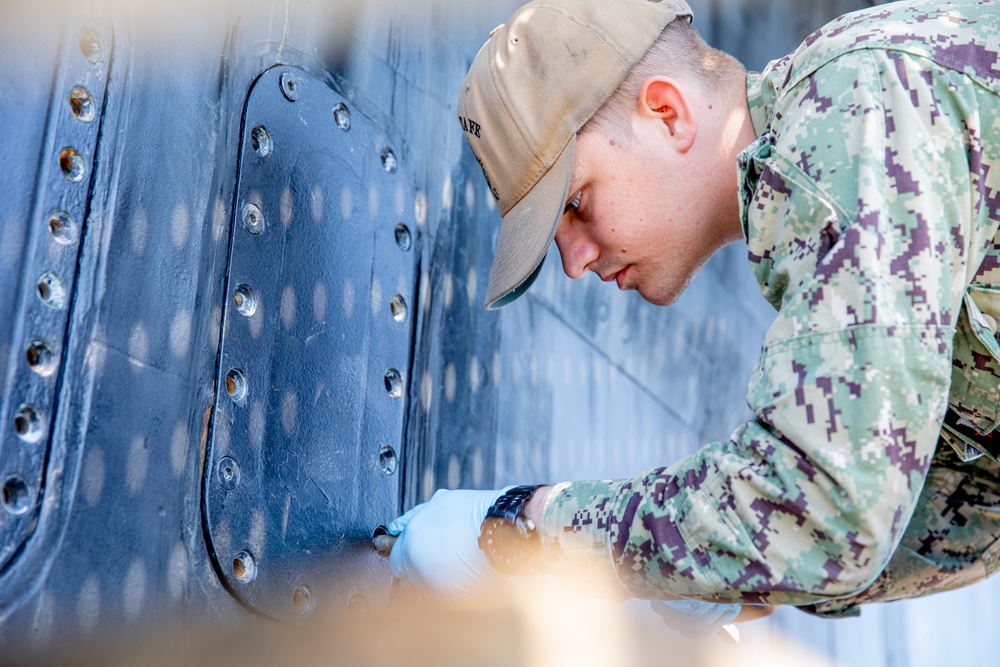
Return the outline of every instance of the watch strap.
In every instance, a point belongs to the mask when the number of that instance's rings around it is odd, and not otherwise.
[[[497,499],[487,512],[486,517],[502,518],[510,521],[527,520],[523,509],[536,490],[544,485],[523,485],[509,489]]]

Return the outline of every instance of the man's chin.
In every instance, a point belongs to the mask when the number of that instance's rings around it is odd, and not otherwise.
[[[661,285],[651,288],[644,285],[639,285],[635,288],[643,299],[654,305],[661,306],[669,306],[675,304],[681,296],[686,290],[694,276],[692,275],[679,286]]]
[[[653,305],[660,306],[669,306],[675,304],[682,292],[676,292],[667,294],[653,293],[648,293],[640,288],[637,290],[642,298]]]

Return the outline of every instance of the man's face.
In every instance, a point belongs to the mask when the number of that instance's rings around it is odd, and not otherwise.
[[[569,203],[579,195],[579,205],[566,208],[555,237],[567,276],[576,279],[591,270],[606,281],[616,281],[620,289],[635,289],[648,301],[661,306],[674,303],[698,271],[717,249],[734,239],[733,229],[740,230],[735,211],[735,163],[725,168],[719,152],[704,135],[696,142],[697,127],[667,124],[652,114],[638,114],[632,125],[634,137],[624,143],[612,141],[599,130],[585,131],[578,136]]]

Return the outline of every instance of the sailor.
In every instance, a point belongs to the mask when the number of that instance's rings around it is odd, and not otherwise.
[[[718,248],[743,238],[760,290],[776,311],[746,393],[754,418],[689,457],[624,479],[581,481],[489,491],[440,491],[389,526],[399,536],[389,560],[394,574],[434,591],[476,590],[495,577],[543,571],[579,583],[582,573],[606,573],[622,597],[716,603],[697,612],[712,627],[735,619],[743,606],[794,605],[827,617],[857,614],[862,603],[920,596],[982,580],[1000,565],[1000,445],[993,436],[1000,419],[1000,12],[992,2],[906,0],[843,16],[813,34],[794,52],[749,75],[735,59],[706,45],[692,26],[692,11],[682,0],[536,0],[494,31],[475,60],[461,90],[458,111],[465,134],[497,198],[502,222],[485,307],[507,305],[529,288],[553,239],[569,278],[591,272],[658,305],[670,305]]]

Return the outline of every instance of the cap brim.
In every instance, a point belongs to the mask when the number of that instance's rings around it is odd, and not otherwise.
[[[571,179],[576,140],[574,135],[549,169],[534,186],[503,218],[489,281],[485,306],[489,310],[494,310],[513,301],[526,291],[537,275],[563,215]]]

